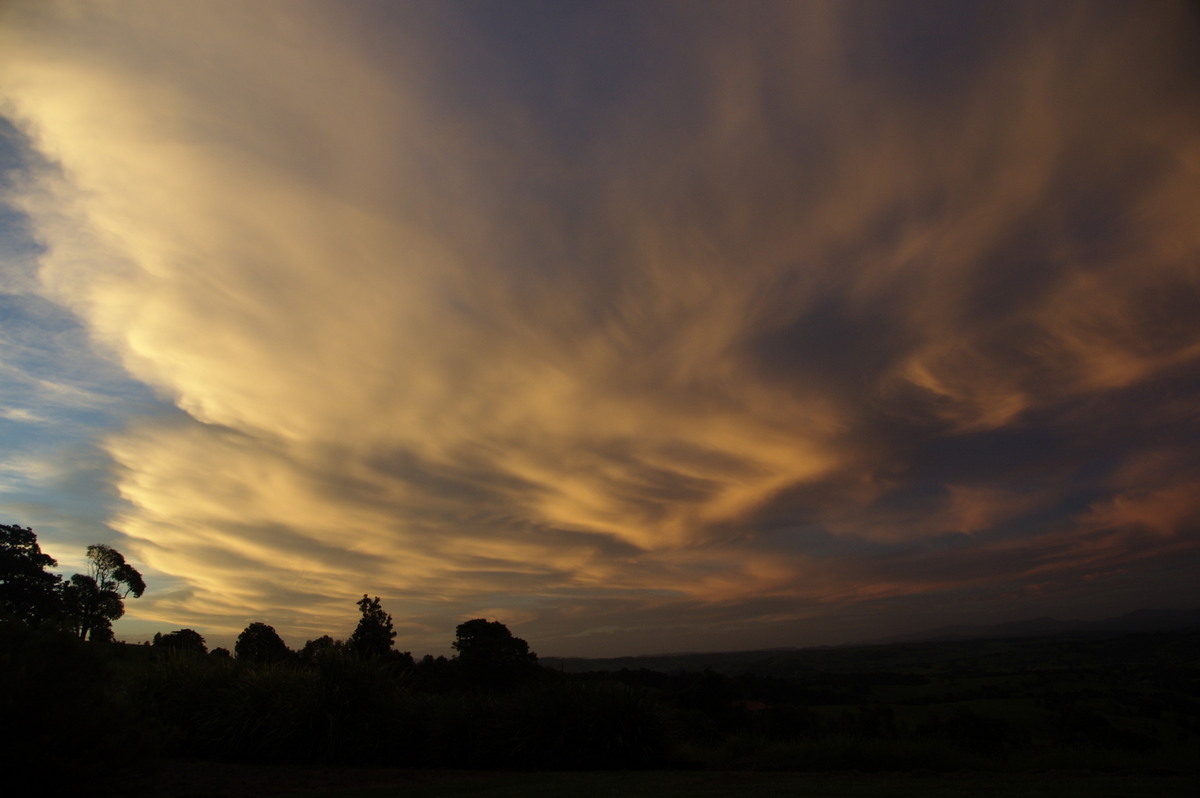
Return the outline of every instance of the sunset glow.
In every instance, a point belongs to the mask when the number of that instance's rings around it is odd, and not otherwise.
[[[202,2],[20,0],[0,5],[0,519],[29,526],[69,574],[89,543],[111,543],[141,568],[149,587],[115,629],[128,640],[189,626],[224,646],[250,621],[271,622],[293,648],[323,634],[348,635],[361,594],[379,595],[397,623],[399,649],[443,654],[462,619],[500,618],[541,654],[596,655],[840,643],[955,622],[996,622],[1031,616],[1099,617],[1151,606],[1194,606],[1200,548],[1200,73],[1196,6],[1179,3],[880,3]]]

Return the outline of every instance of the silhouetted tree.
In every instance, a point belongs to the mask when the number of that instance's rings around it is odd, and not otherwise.
[[[143,594],[146,586],[142,575],[127,562],[122,554],[109,546],[101,544],[88,546],[87,557],[89,564],[89,574],[97,583],[101,590],[109,590],[119,593],[121,599],[127,598],[131,592],[136,599]]]
[[[300,651],[299,656],[302,662],[311,663],[324,656],[340,651],[345,648],[345,644],[340,641],[334,640],[330,635],[325,635],[316,639],[307,641]]]
[[[259,622],[255,622],[248,625],[239,636],[235,644],[235,652],[238,659],[259,663],[267,663],[278,662],[286,660],[291,652],[272,626]]]
[[[443,656],[434,657],[427,653],[415,666],[416,683],[424,691],[436,693],[450,692],[458,685],[457,674],[458,676],[457,662],[452,661]]]
[[[84,574],[74,574],[62,587],[63,608],[68,628],[81,639],[88,639],[99,642],[111,639],[111,624],[124,615],[124,606],[119,594],[111,590],[101,590],[95,579]]]
[[[495,686],[509,685],[536,671],[537,655],[531,652],[526,641],[513,635],[502,622],[474,619],[459,625],[456,629],[456,640],[451,644],[458,653],[457,659],[468,676],[478,681]]]
[[[208,652],[204,638],[197,632],[189,628],[185,628],[164,635],[156,633],[153,640],[153,646],[172,651],[197,655],[203,655]]]
[[[97,544],[88,547],[89,574],[74,574],[62,587],[63,611],[70,629],[82,639],[104,641],[112,639],[111,624],[124,615],[124,598],[131,594],[139,598],[145,590],[145,583],[140,573],[125,561],[124,555],[108,546]]]
[[[232,656],[230,651],[223,647],[217,647],[209,653],[209,657],[220,659],[231,659]]]
[[[396,634],[394,630],[391,616],[382,609],[379,597],[371,599],[365,594],[357,603],[362,616],[354,632],[347,642],[347,649],[356,656],[367,658],[379,658],[389,656]]]
[[[59,590],[61,579],[58,575],[46,572],[45,568],[57,566],[56,560],[42,552],[32,529],[14,525],[0,525],[0,619],[13,620],[33,626],[37,626],[58,615],[61,609]]]

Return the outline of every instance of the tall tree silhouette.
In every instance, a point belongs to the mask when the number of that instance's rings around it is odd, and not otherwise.
[[[82,639],[99,641],[112,639],[111,624],[124,615],[124,599],[130,595],[140,598],[146,587],[142,574],[128,564],[121,553],[106,545],[97,544],[88,547],[89,574],[74,574],[63,587],[62,593],[64,610],[70,629]]]
[[[59,576],[44,569],[58,565],[53,558],[42,552],[33,530],[16,525],[0,525],[0,619],[17,621],[28,625],[37,626],[59,614],[61,608],[59,590],[61,580]]]
[[[362,616],[355,630],[347,642],[347,647],[354,655],[366,658],[387,657],[391,651],[396,634],[394,630],[391,616],[383,610],[378,596],[372,600],[365,594],[357,603]]]
[[[142,575],[127,562],[122,554],[109,546],[101,544],[88,546],[87,557],[89,564],[89,574],[97,583],[101,590],[109,590],[119,593],[122,600],[132,593],[135,598],[143,594],[146,586]]]

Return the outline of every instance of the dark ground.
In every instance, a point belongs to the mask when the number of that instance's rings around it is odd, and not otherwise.
[[[247,798],[261,796],[364,798],[400,796],[407,798],[465,798],[469,796],[496,796],[500,798],[546,798],[561,796],[580,798],[696,798],[805,796],[809,798],[865,798],[879,796],[1029,796],[1033,798],[1125,798],[1129,796],[1200,796],[1200,776],[1172,774],[1153,775],[1058,771],[1040,773],[922,772],[896,773],[782,773],[699,771],[552,772],[532,773],[337,769],[256,766],[174,760],[162,762],[141,777],[124,783],[122,795],[150,798]]]

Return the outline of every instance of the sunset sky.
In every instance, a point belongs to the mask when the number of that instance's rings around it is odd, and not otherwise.
[[[271,623],[294,649],[318,635],[348,636],[363,592],[382,597],[404,651],[447,654],[455,625],[474,616],[503,621],[542,655],[607,655],[834,644],[955,623],[991,623],[1045,615],[1087,619],[1200,602],[1200,19],[1196,5],[1148,2],[477,2],[0,0],[0,522],[31,526],[67,575],[79,569],[88,543],[112,544],[144,573],[149,589],[115,628],[128,641],[187,626],[226,647],[251,620]]]

